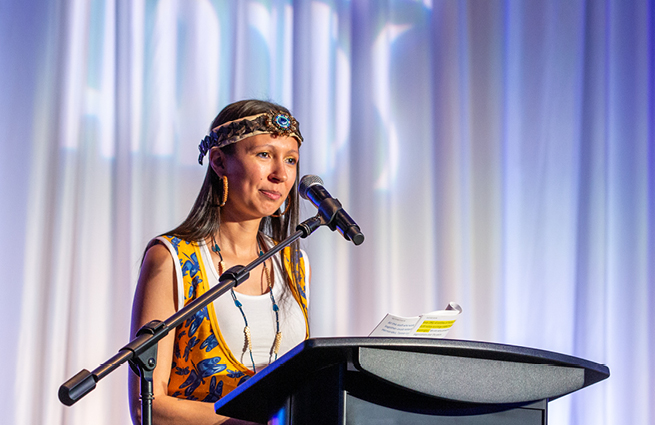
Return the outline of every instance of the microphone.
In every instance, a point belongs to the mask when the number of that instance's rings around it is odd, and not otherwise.
[[[308,200],[318,208],[320,216],[326,221],[329,228],[333,231],[338,230],[346,240],[351,240],[355,245],[359,245],[364,241],[364,237],[359,227],[351,217],[346,213],[338,199],[333,198],[323,186],[323,182],[321,178],[315,175],[305,175],[301,180],[299,187],[299,193],[304,199]]]

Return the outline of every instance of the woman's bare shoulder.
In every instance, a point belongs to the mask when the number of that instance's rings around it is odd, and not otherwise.
[[[153,319],[162,320],[174,313],[176,309],[175,288],[175,271],[173,259],[167,247],[159,243],[148,247],[143,260],[136,289],[133,307],[133,330],[137,329],[144,324]]]
[[[144,264],[149,261],[154,263],[169,262],[172,264],[172,258],[171,254],[169,250],[164,244],[164,243],[158,240],[153,240],[147,247],[144,259]]]
[[[170,251],[163,243],[156,241],[150,243],[147,249],[142,263],[139,281],[145,283],[150,282],[149,286],[153,284],[165,284],[173,278],[174,274],[174,261]]]

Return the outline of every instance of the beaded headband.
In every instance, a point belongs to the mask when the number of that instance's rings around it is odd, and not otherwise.
[[[299,129],[299,124],[295,118],[289,114],[278,111],[268,111],[268,112],[242,118],[224,123],[214,128],[201,142],[198,148],[200,152],[198,161],[202,166],[204,156],[214,147],[222,147],[239,141],[249,137],[261,134],[272,134],[279,136],[295,137],[301,145],[303,138]]]

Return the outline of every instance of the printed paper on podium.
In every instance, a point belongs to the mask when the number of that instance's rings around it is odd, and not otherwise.
[[[436,311],[413,317],[405,317],[387,314],[369,336],[394,337],[442,338],[444,338],[455,322],[462,309],[457,303],[451,302],[444,310]]]

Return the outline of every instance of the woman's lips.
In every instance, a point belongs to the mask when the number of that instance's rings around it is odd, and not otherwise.
[[[276,191],[261,190],[262,193],[267,197],[272,200],[276,200],[280,199],[281,195],[282,194]]]

